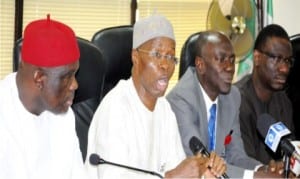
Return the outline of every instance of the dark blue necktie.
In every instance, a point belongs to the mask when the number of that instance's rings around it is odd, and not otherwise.
[[[209,145],[208,147],[210,153],[212,151],[215,150],[215,129],[216,113],[216,104],[212,104],[211,108],[210,109],[210,115],[208,125],[208,131],[209,141]]]

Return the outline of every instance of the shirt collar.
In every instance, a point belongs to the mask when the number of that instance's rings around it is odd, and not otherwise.
[[[213,102],[209,97],[200,83],[199,81],[199,85],[203,95],[206,109],[207,114],[209,114],[206,116],[209,116],[210,113],[209,110],[211,106],[211,105],[215,103],[216,105],[218,102],[218,96]]]

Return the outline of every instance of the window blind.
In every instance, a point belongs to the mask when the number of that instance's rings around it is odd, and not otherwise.
[[[13,51],[12,53],[13,48],[14,30],[14,18],[15,10],[14,12],[15,6],[15,1],[11,0],[0,0],[0,79],[1,79],[8,74],[12,72],[12,57]]]
[[[108,27],[122,25],[130,25],[130,4],[131,0],[66,0],[24,0],[23,29],[30,21],[38,19],[45,18],[47,14],[50,14],[50,18],[60,21],[67,24],[74,30],[76,35],[85,39],[90,40],[95,32],[101,29]]]

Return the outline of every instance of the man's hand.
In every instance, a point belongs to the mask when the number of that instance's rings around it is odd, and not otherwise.
[[[219,157],[213,150],[210,154],[209,161],[209,167],[211,168],[210,170],[213,175],[217,177],[221,177],[223,173],[224,174],[225,173],[227,168],[226,163],[223,158]]]
[[[273,161],[275,160],[271,160],[268,165],[263,166],[259,168],[257,172],[254,173],[254,178],[282,178],[283,176],[284,167],[284,163],[280,161],[278,162]]]
[[[196,156],[189,157],[184,160],[174,169],[165,173],[165,178],[198,178],[205,174],[205,176],[213,177],[211,176],[213,176],[210,172],[208,168],[209,162],[209,158],[203,157],[200,154]]]
[[[274,172],[280,175],[282,175],[284,171],[284,163],[281,161],[276,162],[273,160],[272,159],[269,163],[268,168],[269,168],[269,172]]]
[[[271,160],[269,164],[270,171],[273,172],[278,173],[276,174],[282,175],[284,171],[284,162],[281,161],[277,162],[273,161],[275,160]],[[297,178],[295,174],[294,174],[290,169],[288,178]]]
[[[166,173],[166,178],[198,178],[202,176],[204,176],[208,178],[212,178],[219,177],[226,171],[226,165],[225,161],[214,152],[212,152],[209,158],[205,157],[200,154],[197,155],[192,157],[189,157],[183,161],[174,169]]]

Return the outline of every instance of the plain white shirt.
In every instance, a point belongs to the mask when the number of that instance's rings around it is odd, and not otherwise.
[[[86,177],[85,169],[83,163],[78,140],[75,130],[75,117],[70,107],[66,114],[56,115],[47,111],[44,112],[38,116],[32,114],[27,111],[19,99],[16,83],[16,73],[12,73],[0,82],[0,155],[0,179],[74,179],[76,178],[80,179]]]
[[[175,116],[168,102],[164,97],[158,98],[154,111],[149,111],[144,105],[140,99],[136,91],[131,78],[128,80],[121,80],[114,89],[107,94],[96,111],[89,130],[88,151],[88,157],[93,153],[97,153],[105,160],[116,163],[155,172],[164,176],[165,172],[176,167],[185,157],[181,141]],[[158,177],[140,172],[136,172],[131,170],[105,164],[101,164],[98,166],[92,166],[87,159],[86,163],[89,173],[94,178],[158,178]]]

